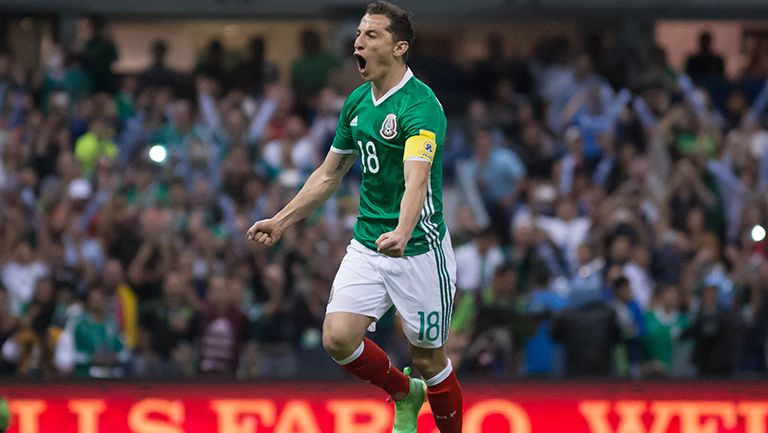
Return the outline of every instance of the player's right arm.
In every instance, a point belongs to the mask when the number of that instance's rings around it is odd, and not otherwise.
[[[280,211],[272,218],[258,221],[247,231],[247,239],[271,246],[277,242],[285,229],[300,221],[327,200],[337,187],[354,162],[356,157],[353,138],[350,125],[351,121],[351,108],[354,104],[356,90],[346,101],[341,111],[332,146],[324,161],[310,176],[296,196]]]
[[[307,217],[311,212],[325,202],[337,188],[344,176],[352,166],[357,156],[353,153],[342,153],[332,150],[327,155],[324,161],[310,176],[296,196],[280,211],[272,218],[255,222],[247,232],[247,239],[267,245],[272,245],[278,241],[285,229]]]

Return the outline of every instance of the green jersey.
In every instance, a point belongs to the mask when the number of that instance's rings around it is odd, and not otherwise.
[[[425,202],[420,219],[404,252],[406,256],[418,255],[437,248],[446,231],[442,211],[442,156],[446,127],[446,119],[442,107],[430,87],[414,77],[409,68],[401,82],[377,100],[373,96],[371,82],[366,82],[351,93],[347,99],[342,110],[331,150],[340,153],[355,153],[361,162],[362,180],[360,191],[360,212],[354,230],[354,238],[368,248],[377,249],[375,242],[381,234],[394,230],[398,224],[401,201],[405,191],[404,160],[407,139],[414,137],[430,137],[421,143],[420,153],[415,155],[410,152],[408,158],[431,160],[430,176]]]

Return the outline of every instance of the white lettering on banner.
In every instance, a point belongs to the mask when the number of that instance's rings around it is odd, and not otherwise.
[[[760,402],[742,402],[738,404],[726,401],[656,401],[652,402],[640,401],[584,401],[579,404],[579,412],[585,419],[592,433],[666,433],[675,419],[679,420],[680,433],[716,433],[721,430],[733,430],[737,427],[739,414],[745,419],[744,433],[766,433],[766,416],[768,416],[768,403]],[[609,420],[612,412],[619,418],[615,428]],[[648,428],[642,419],[648,414],[652,420]]]
[[[312,395],[297,399],[270,399],[224,398],[211,400],[196,398],[186,401],[182,398],[174,399],[126,397],[129,401],[109,398],[81,399],[62,399],[52,395],[50,399],[11,399],[9,403],[12,414],[11,433],[36,433],[54,431],[85,433],[108,433],[114,431],[136,433],[197,433],[204,424],[208,433],[389,433],[392,427],[392,405],[376,399],[312,399]],[[768,401],[606,400],[531,401],[529,414],[520,404],[508,399],[484,399],[467,405],[463,416],[465,433],[493,433],[499,431],[514,433],[550,432],[565,433],[669,433],[768,433]],[[432,417],[428,402],[418,414],[422,422]],[[422,433],[440,433],[434,427]],[[543,416],[541,406],[547,407]]]
[[[764,402],[740,402],[737,406],[737,411],[745,418],[745,425],[744,429],[745,433],[767,433],[768,419],[768,403]]]
[[[217,415],[217,429],[216,433],[257,433],[259,424],[266,426],[274,426],[276,419],[276,409],[275,405],[271,400],[261,399],[220,399],[211,401],[210,406]]]
[[[334,415],[334,433],[386,433],[391,426],[391,405],[381,402],[366,400],[330,400],[327,405],[328,410]]]
[[[507,421],[512,433],[531,433],[531,423],[527,413],[522,407],[508,400],[498,399],[493,399],[480,402],[472,406],[465,412],[464,416],[463,429],[464,433],[483,433],[482,426],[484,420],[491,415],[496,414],[503,416]]]
[[[181,427],[185,418],[185,410],[182,401],[178,400],[170,400],[151,398],[147,398],[133,405],[130,410],[128,416],[128,425],[132,433],[185,433]],[[157,419],[156,415],[161,415],[168,420]]]
[[[98,433],[98,423],[99,415],[106,410],[106,404],[104,400],[96,399],[84,399],[82,400],[71,400],[68,405],[69,410],[73,413],[77,415],[78,423],[77,433]]]
[[[12,414],[14,414],[18,425],[18,433],[39,433],[39,422],[41,414],[46,410],[47,406],[44,400],[38,399],[33,400],[21,399],[9,401],[9,408]]]
[[[273,433],[292,433],[296,432],[307,433],[322,433],[317,423],[314,412],[311,407],[307,402],[299,400],[292,400],[287,402],[281,413]]]

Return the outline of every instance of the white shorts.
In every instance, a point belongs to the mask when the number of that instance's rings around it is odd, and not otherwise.
[[[350,244],[334,280],[326,313],[337,312],[349,312],[364,315],[379,320],[393,304],[403,323],[404,332],[410,343],[417,347],[432,348],[441,347],[447,339],[455,293],[456,265],[449,235],[446,231],[440,248],[420,255],[394,258],[372,250],[353,239]]]

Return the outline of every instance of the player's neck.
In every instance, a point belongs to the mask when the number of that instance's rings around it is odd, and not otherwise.
[[[379,99],[395,86],[401,82],[407,71],[407,66],[404,64],[398,65],[390,69],[390,71],[383,77],[381,79],[372,81],[372,86],[373,94],[376,99]]]

